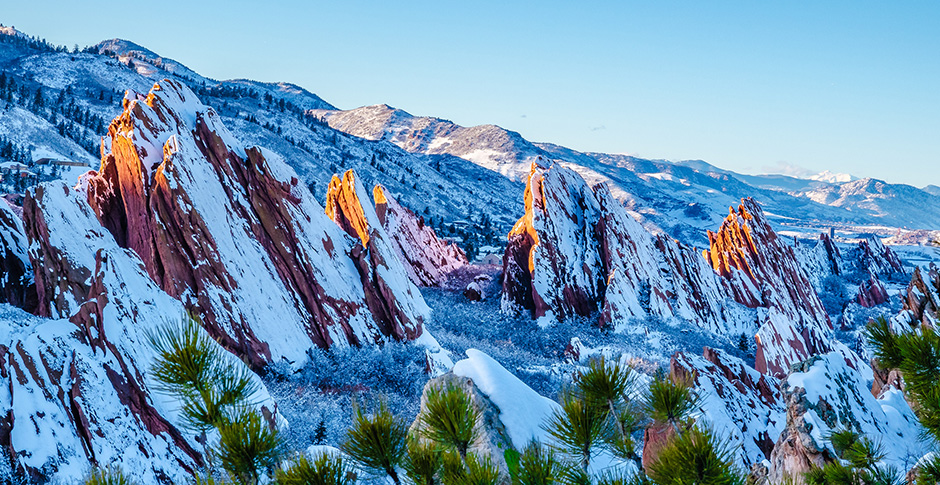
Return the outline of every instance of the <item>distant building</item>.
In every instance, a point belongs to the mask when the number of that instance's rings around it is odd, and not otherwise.
[[[35,176],[36,174],[29,170],[27,165],[17,162],[11,161],[0,163],[0,172],[7,176],[14,175],[18,175],[21,177]]]
[[[38,165],[55,165],[60,166],[83,167],[89,167],[89,163],[78,161],[73,161],[64,159],[40,158],[34,162]]]
[[[481,259],[481,263],[488,265],[498,265],[502,264],[502,257],[497,254],[492,253],[484,255]]]

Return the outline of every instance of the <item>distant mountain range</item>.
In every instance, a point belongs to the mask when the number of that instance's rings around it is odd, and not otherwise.
[[[940,229],[940,188],[929,186],[924,189],[867,178],[855,180],[850,175],[825,172],[802,179],[784,175],[747,175],[725,170],[703,161],[649,160],[626,155],[580,152],[550,143],[535,143],[496,125],[464,127],[440,118],[415,116],[384,104],[342,111],[297,85],[240,80],[218,81],[204,77],[185,65],[129,41],[114,38],[74,53],[38,42],[23,42],[27,37],[7,27],[0,36],[0,69],[21,91],[0,103],[0,135],[30,153],[80,160],[97,167],[97,144],[103,133],[97,120],[108,120],[119,113],[124,89],[145,92],[156,79],[175,78],[190,86],[204,103],[215,108],[239,139],[264,146],[284,157],[320,198],[331,175],[348,167],[357,170],[366,185],[379,183],[437,226],[458,221],[480,222],[485,216],[497,231],[474,244],[488,244],[512,225],[514,216],[521,213],[520,196],[532,163],[538,157],[561,162],[592,183],[607,182],[615,198],[648,228],[700,246],[705,244],[704,229],[716,227],[729,206],[735,205],[744,197],[754,197],[764,206],[769,220],[797,233],[811,234],[833,226],[851,236],[869,232],[891,237],[903,229]],[[50,104],[67,89],[75,109],[50,121],[49,115],[37,115],[29,104],[38,88]],[[56,129],[64,122],[75,129]]]

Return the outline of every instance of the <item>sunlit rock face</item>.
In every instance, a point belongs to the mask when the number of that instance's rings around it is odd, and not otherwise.
[[[785,375],[791,364],[804,360],[810,356],[830,350],[828,342],[832,327],[830,320],[806,272],[797,261],[792,247],[785,245],[776,235],[765,218],[759,205],[752,199],[743,199],[737,210],[731,210],[717,232],[709,232],[710,248],[702,253],[717,272],[729,281],[734,299],[747,307],[759,309],[761,324],[757,332],[757,350],[756,367],[759,372],[780,376]]]
[[[329,186],[326,205],[326,214],[351,237],[357,238],[357,242],[347,251],[359,274],[366,305],[373,317],[375,329],[378,333],[372,339],[378,341],[380,337],[388,336],[400,340],[415,340],[422,332],[422,325],[429,318],[430,310],[414,283],[409,279],[404,264],[399,258],[363,186],[353,171],[347,171],[342,178],[334,176]]]
[[[122,114],[112,122],[104,142],[101,168],[83,178],[89,202],[103,230],[112,234],[117,244],[138,254],[151,278],[167,293],[181,300],[189,311],[199,316],[212,337],[256,368],[280,359],[302,363],[310,346],[350,345],[392,339],[413,339],[420,335],[429,311],[400,264],[385,264],[395,254],[385,245],[378,249],[368,239],[374,232],[385,238],[381,225],[372,221],[361,237],[334,223],[293,172],[278,156],[261,148],[244,146],[224,127],[215,111],[201,104],[190,90],[178,82],[167,80],[157,83],[148,95],[128,93]],[[40,315],[65,315],[63,296],[74,291],[51,291],[72,281],[80,287],[85,279],[56,270],[53,256],[53,270],[37,284],[40,294]],[[367,198],[347,197],[342,211],[376,218],[373,207]]]
[[[632,319],[650,316],[685,319],[706,330],[735,335],[753,330],[753,318],[747,315],[752,312],[730,300],[727,285],[696,252],[668,237],[651,235],[614,199],[606,185],[588,186],[578,174],[559,165],[548,167],[533,163],[525,198],[526,212],[511,231],[504,259],[503,286],[503,308],[524,308],[544,323],[576,316],[586,317],[599,312],[599,325],[621,328]]]
[[[466,254],[457,246],[438,238],[434,230],[424,222],[423,217],[418,217],[410,210],[402,205],[381,185],[377,185],[373,191],[376,212],[379,220],[386,232],[390,236],[393,248],[404,266],[412,282],[419,286],[432,287],[439,287],[445,284],[449,273],[467,264]]]
[[[241,145],[220,122],[213,110],[199,103],[184,85],[164,80],[145,96],[129,92],[121,115],[109,126],[100,169],[86,174],[74,189],[57,182],[41,185],[25,198],[22,224],[0,217],[0,231],[9,253],[35,274],[12,282],[13,264],[6,268],[4,290],[8,294],[33,286],[36,318],[5,304],[0,306],[0,389],[0,435],[13,475],[33,480],[77,481],[93,466],[121,465],[143,483],[178,483],[203,465],[202,447],[181,429],[176,399],[156,392],[149,372],[156,358],[148,336],[193,314],[236,365],[258,368],[282,358],[299,366],[312,346],[357,345],[390,340],[421,340],[430,354],[442,352],[422,326],[431,313],[394,250],[370,200],[352,172],[334,182],[325,211],[285,163],[267,150]],[[272,426],[281,420],[263,385],[261,394],[253,397]],[[433,361],[447,369],[453,364],[444,356]]]
[[[504,257],[503,308],[524,308],[543,323],[599,313],[599,325],[621,328],[638,318],[651,316],[683,320],[721,336],[758,335],[757,371],[783,376],[791,364],[829,349],[827,342],[832,326],[809,278],[795,257],[792,248],[782,243],[770,227],[757,203],[745,198],[737,211],[732,211],[717,232],[709,233],[711,244],[703,255],[663,235],[651,235],[618,204],[604,184],[590,188],[577,174],[567,168],[542,162],[533,165],[525,195],[526,212],[511,232]]]

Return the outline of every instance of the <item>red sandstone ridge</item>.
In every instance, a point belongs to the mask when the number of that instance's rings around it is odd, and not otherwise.
[[[148,375],[156,356],[147,336],[168,326],[178,325],[186,310],[180,302],[163,292],[152,279],[138,255],[119,246],[112,235],[100,225],[83,188],[71,189],[58,181],[37,186],[25,201],[26,228],[31,242],[28,250],[45,303],[43,307],[57,319],[38,318],[9,308],[0,329],[0,385],[7,394],[0,402],[0,440],[4,457],[14,474],[6,479],[20,478],[30,482],[79,483],[90,465],[103,467],[118,461],[144,483],[180,483],[203,466],[202,448],[191,433],[182,433],[177,401],[163,397],[155,398]],[[267,415],[276,414],[276,407],[265,391],[253,397]],[[230,355],[233,365],[244,366],[240,360]]]
[[[430,310],[417,288],[408,277],[404,266],[392,246],[375,210],[369,200],[365,190],[353,171],[349,169],[340,180],[335,174],[329,186],[326,201],[326,214],[352,237],[358,238],[357,242],[348,252],[358,270],[365,296],[365,301],[383,335],[389,335],[399,340],[413,340],[422,334],[422,326],[428,317]]]
[[[723,351],[705,347],[702,357],[681,351],[674,355],[670,363],[670,374],[675,379],[692,379],[702,400],[701,409],[708,409],[708,419],[722,438],[735,444],[733,448],[736,457],[748,468],[770,457],[775,442],[785,424],[785,401],[779,389],[779,380],[760,373],[749,367],[741,360]]]
[[[589,315],[598,310],[605,278],[594,236],[594,225],[598,217],[599,207],[590,189],[576,172],[555,165],[547,169],[533,162],[525,193],[525,212],[509,234],[509,241],[504,257],[503,308],[519,307],[529,310],[535,318],[545,317],[550,320]]]
[[[187,309],[199,315],[212,337],[257,368],[280,358],[296,363],[304,361],[310,346],[350,345],[389,339],[415,339],[430,311],[400,265],[383,263],[395,255],[390,249],[364,251],[358,232],[351,238],[332,222],[289,166],[274,153],[240,143],[225,127],[214,110],[200,103],[188,88],[173,80],[160,81],[146,96],[130,92],[124,102],[124,112],[111,123],[104,145],[101,167],[83,178],[89,203],[104,230],[112,234],[117,244],[138,254],[151,278],[167,293],[183,301]],[[83,294],[85,279],[60,267],[50,246],[48,266],[38,283],[41,315],[68,314],[69,294]],[[45,245],[51,231],[40,218],[34,218],[28,233],[39,246]],[[344,214],[369,213],[375,218],[371,203],[356,210],[354,198],[344,208]],[[375,247],[367,239],[385,231],[376,222],[365,235],[367,248]]]
[[[923,270],[919,267],[915,268],[914,273],[905,293],[902,293],[903,304],[902,311],[893,320],[896,324],[901,324],[904,331],[922,325],[936,329],[940,323],[940,270],[932,263],[928,270]]]
[[[758,371],[779,376],[785,375],[791,364],[801,361],[813,355],[830,350],[827,337],[831,331],[832,324],[805,270],[799,265],[792,248],[781,242],[764,217],[761,208],[752,198],[743,199],[736,212],[732,208],[717,233],[709,231],[710,248],[702,253],[716,271],[730,282],[734,299],[749,308],[766,309],[756,336],[757,342],[756,366]]]
[[[857,293],[856,300],[862,307],[870,308],[888,302],[889,298],[887,291],[876,276],[872,275],[869,280],[862,282]]]
[[[445,284],[448,273],[468,264],[466,256],[458,246],[439,239],[432,228],[424,224],[424,219],[403,206],[381,185],[377,185],[373,190],[376,212],[380,222],[389,236],[396,253],[401,260],[412,281],[417,285],[435,287]]]
[[[37,296],[32,267],[27,255],[27,240],[22,222],[19,216],[13,211],[5,200],[0,200],[0,274],[3,278],[3,283],[0,287],[0,303],[7,303],[31,312],[35,310],[37,305]]]
[[[754,322],[781,321],[791,317],[798,322],[809,322],[819,318],[828,329],[828,321],[814,290],[790,250],[779,242],[756,204],[741,218],[748,222],[733,226],[728,221],[714,237],[718,273],[695,251],[666,236],[650,234],[615,200],[605,185],[589,187],[578,174],[557,164],[548,168],[534,163],[525,194],[525,212],[511,232],[504,257],[503,308],[525,308],[536,318],[559,321],[572,316],[588,316],[599,310],[599,324],[617,329],[649,317],[681,320],[721,336],[753,335],[758,329]],[[771,360],[780,370],[785,366],[777,359],[794,359],[824,345],[814,340],[812,346],[805,345],[798,351],[775,351]],[[781,333],[775,348],[788,347],[796,337]]]

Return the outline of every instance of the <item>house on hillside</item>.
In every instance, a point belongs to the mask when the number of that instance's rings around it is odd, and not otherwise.
[[[41,158],[34,162],[38,165],[54,165],[62,167],[89,167],[88,163],[80,161],[73,161],[65,159]]]

